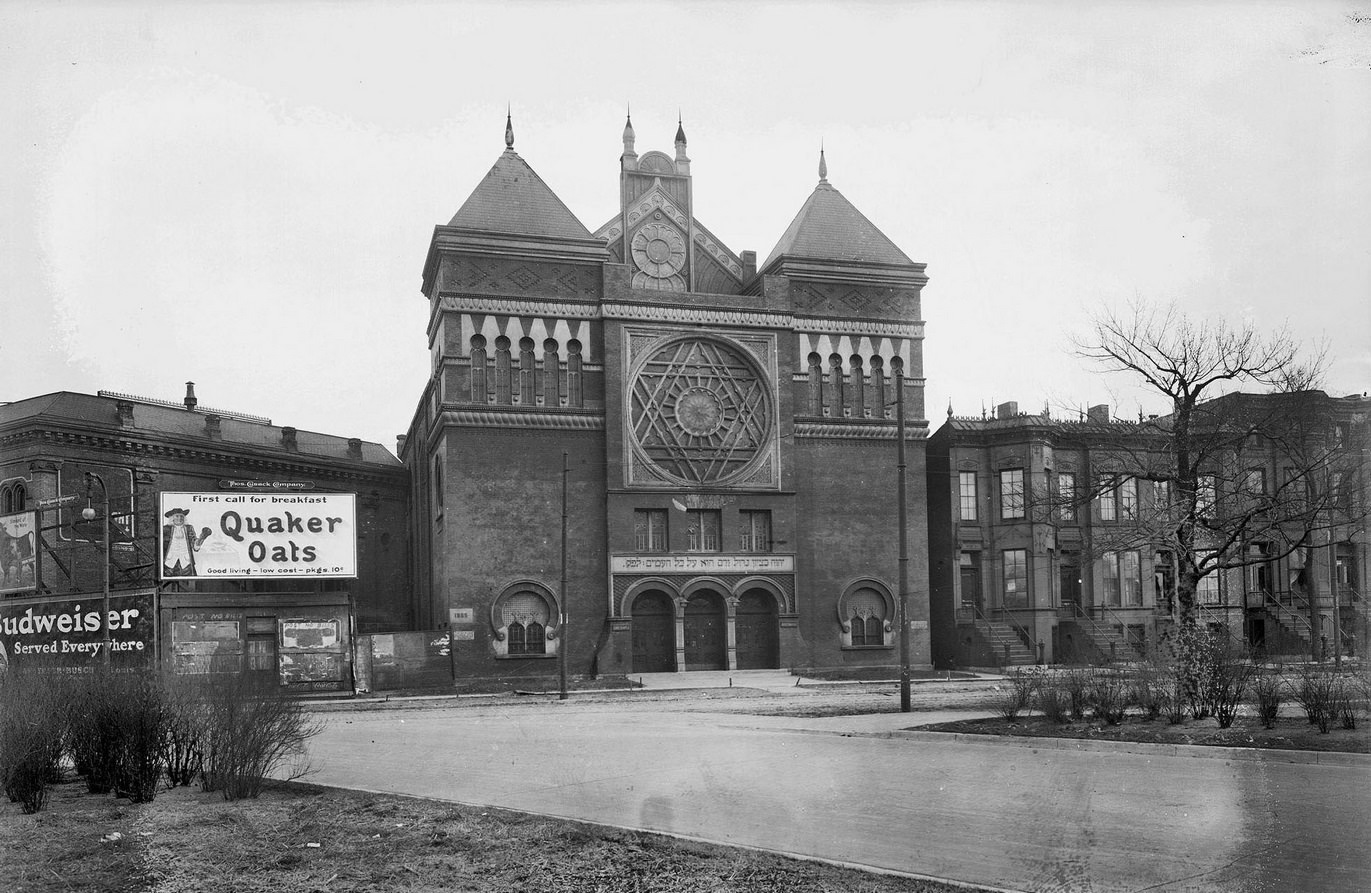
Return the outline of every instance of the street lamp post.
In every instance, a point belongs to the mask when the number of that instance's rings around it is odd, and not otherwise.
[[[102,477],[96,473],[86,472],[87,486],[87,505],[82,511],[82,518],[88,522],[94,520],[96,512],[90,503],[90,487],[92,480],[99,485],[104,499],[103,532],[102,620],[103,642],[102,651],[104,664],[108,667],[111,662],[110,591],[110,507],[108,491]]]
[[[567,678],[568,643],[567,631],[568,613],[567,602],[567,501],[568,455],[564,450],[561,483],[561,562],[559,607],[561,612],[558,655],[560,686],[559,700],[568,699]]]

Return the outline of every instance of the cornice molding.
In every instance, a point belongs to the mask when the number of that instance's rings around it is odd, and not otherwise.
[[[924,339],[924,322],[906,323],[879,321],[867,321],[844,318],[827,318],[795,317],[793,322],[794,330],[798,333],[852,335],[919,340]]]
[[[453,427],[506,428],[578,431],[604,431],[605,421],[603,415],[588,413],[571,413],[552,410],[539,412],[525,409],[457,409],[445,408],[436,421],[434,427]]]
[[[837,419],[829,422],[795,422],[793,430],[796,439],[819,439],[868,440],[893,441],[897,439],[897,425],[892,421],[882,422],[878,421],[856,420],[845,424]],[[914,422],[906,421],[905,441],[924,440],[928,438],[928,427],[926,422]]]
[[[618,303],[605,303],[602,310],[604,318],[620,320],[696,324],[717,324],[730,326],[774,329],[793,327],[794,319],[790,313],[720,308],[714,309],[677,306]]]
[[[451,312],[476,313],[522,317],[577,319],[593,320],[601,318],[601,311],[598,305],[569,302],[563,300],[513,299],[474,295],[444,295],[439,298],[438,310]]]

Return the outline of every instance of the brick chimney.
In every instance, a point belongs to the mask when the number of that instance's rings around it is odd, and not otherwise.
[[[294,427],[288,426],[282,427],[281,438],[282,445],[286,450],[293,451],[298,451],[297,436],[297,431]]]
[[[131,427],[135,425],[134,410],[134,405],[131,401],[119,400],[116,403],[117,420],[120,427]]]
[[[1090,423],[1104,424],[1110,422],[1110,406],[1106,404],[1092,406],[1087,409],[1087,418]]]
[[[1016,401],[1009,401],[997,405],[995,419],[1009,419],[1015,417],[1018,413],[1018,406]]]
[[[198,404],[198,400],[194,392],[194,382],[186,382],[186,393],[184,401],[185,408],[189,410],[194,410]]]
[[[742,269],[742,280],[744,283],[748,282],[756,275],[757,269],[757,256],[756,251],[750,250],[745,250],[741,253]]]
[[[347,454],[349,458],[362,459],[362,442],[360,438],[354,438],[348,439]]]
[[[211,440],[222,440],[221,421],[221,416],[212,413],[205,416],[205,432],[207,437]]]

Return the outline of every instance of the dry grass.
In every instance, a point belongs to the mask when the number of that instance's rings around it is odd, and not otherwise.
[[[1267,729],[1252,715],[1239,716],[1228,729],[1220,729],[1214,717],[1171,724],[1164,718],[1149,720],[1137,715],[1128,715],[1116,726],[1092,719],[1060,724],[1039,716],[1022,716],[1010,722],[999,718],[958,721],[920,727],[920,731],[938,731],[993,735],[1087,739],[1105,741],[1258,748],[1330,752],[1371,753],[1371,728],[1364,722],[1355,731],[1332,727],[1328,733],[1322,733],[1302,717],[1279,717],[1273,729]]]
[[[57,890],[133,893],[302,893],[470,891],[474,893],[875,893],[945,893],[964,888],[864,872],[768,854],[518,814],[395,797],[343,792],[298,785],[270,788],[260,799],[230,802],[190,787],[162,792],[153,803],[139,806],[87,794],[81,783],[59,784],[43,813],[25,817],[12,803],[0,807],[0,886],[10,893],[46,893]],[[113,832],[123,835],[118,841],[101,842]]]

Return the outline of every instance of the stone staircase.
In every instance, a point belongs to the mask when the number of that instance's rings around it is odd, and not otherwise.
[[[1286,651],[1294,650],[1298,653],[1308,654],[1312,645],[1311,627],[1307,614],[1303,615],[1287,606],[1268,601],[1265,611],[1267,617],[1276,623],[1287,643],[1298,642],[1300,646],[1296,649],[1285,648]]]
[[[1000,666],[1018,666],[1035,665],[1036,658],[1011,625],[999,621],[980,619],[974,624],[974,633],[977,639],[991,651]]]
[[[1093,648],[1099,660],[1108,661],[1130,661],[1138,659],[1140,655],[1137,649],[1124,632],[1116,626],[1102,623],[1082,614],[1077,614],[1071,621],[1082,636],[1085,646]]]

